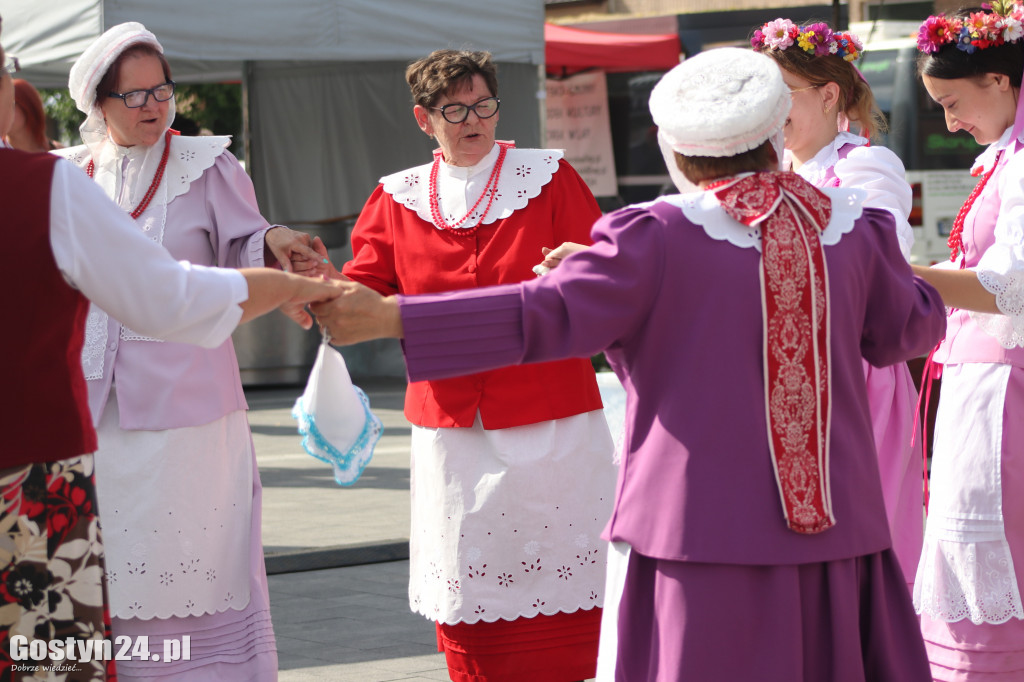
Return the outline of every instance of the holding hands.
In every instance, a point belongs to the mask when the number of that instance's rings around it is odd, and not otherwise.
[[[328,254],[327,249],[319,237],[311,238],[309,234],[296,231],[284,226],[274,226],[265,233],[264,240],[265,261],[271,265],[274,258],[284,271],[312,277],[320,277],[329,273]]]
[[[335,280],[331,283],[340,291],[339,295],[328,300],[312,304],[310,308],[317,318],[318,323],[329,331],[332,343],[339,345],[349,345],[364,341],[381,338],[402,338],[403,330],[398,301],[395,296],[384,297],[372,289],[356,282]]]

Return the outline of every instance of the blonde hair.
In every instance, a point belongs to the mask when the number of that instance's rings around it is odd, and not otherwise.
[[[768,49],[760,52],[774,60],[781,68],[808,81],[812,86],[821,86],[831,82],[836,83],[839,87],[838,108],[850,121],[858,126],[862,135],[870,139],[880,133],[888,130],[888,125],[882,112],[878,106],[869,85],[853,64],[835,55],[815,56],[799,49],[774,50]]]

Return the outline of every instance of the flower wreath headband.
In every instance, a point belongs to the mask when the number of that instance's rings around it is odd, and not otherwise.
[[[752,47],[759,50],[784,50],[794,45],[812,56],[836,55],[849,62],[856,60],[861,56],[863,48],[860,39],[854,34],[847,32],[833,32],[826,23],[815,23],[803,26],[798,26],[788,19],[779,18],[765,24],[752,35],[751,42]]]
[[[964,18],[939,15],[928,17],[919,28],[917,38],[918,49],[925,53],[935,53],[947,44],[955,44],[958,49],[970,54],[977,50],[1019,41],[1024,33],[1024,7],[1020,3],[1007,0],[996,0],[995,2],[982,4],[982,8],[990,10],[990,12],[975,12]]]

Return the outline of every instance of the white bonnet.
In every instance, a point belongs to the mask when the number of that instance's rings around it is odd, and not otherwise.
[[[771,138],[783,128],[792,104],[790,93],[775,62],[767,57],[748,49],[732,48],[716,48],[698,54],[684,61],[663,76],[651,93],[649,105],[654,122],[659,128],[659,135],[674,151],[686,156],[721,157],[732,156],[755,148]]]
[[[149,32],[140,22],[127,22],[112,27],[96,39],[75,62],[70,71],[69,89],[78,109],[89,115],[95,102],[96,88],[102,78],[119,55],[131,46],[138,44],[149,44],[162,54],[164,50],[153,33]]]

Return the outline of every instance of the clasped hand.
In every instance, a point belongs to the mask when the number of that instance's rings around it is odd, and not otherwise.
[[[398,302],[395,296],[384,297],[372,289],[356,282],[335,280],[334,284],[340,289],[340,294],[330,300],[311,304],[309,309],[315,314],[318,323],[330,333],[331,342],[337,345],[347,345],[379,338],[402,338],[402,328]]]

